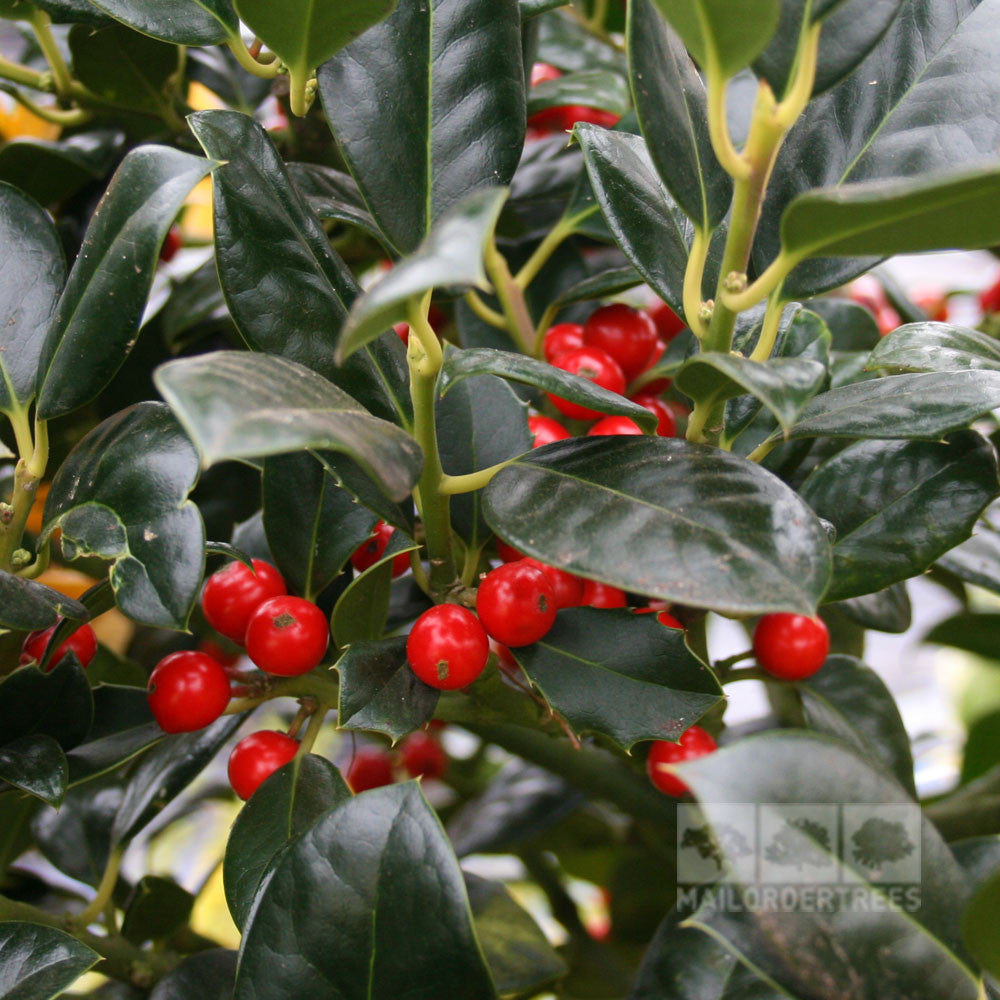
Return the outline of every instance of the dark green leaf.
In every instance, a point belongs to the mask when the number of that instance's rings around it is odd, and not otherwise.
[[[869,367],[891,372],[958,371],[972,369],[1000,371],[1000,343],[994,338],[978,330],[931,322],[921,322],[900,326],[878,342],[870,356]]]
[[[400,262],[354,304],[343,330],[337,350],[337,357],[342,360],[396,323],[407,319],[409,301],[436,287],[472,285],[484,290],[489,288],[483,264],[484,251],[490,240],[507,193],[504,188],[488,188],[477,191],[451,207],[434,225],[428,236],[414,253]]]
[[[62,749],[53,737],[40,732],[5,743],[0,749],[0,780],[5,781],[51,805],[59,806],[65,794],[68,777],[67,761]]]
[[[77,746],[67,754],[70,786],[76,786],[115,769],[164,738],[164,731],[154,722],[132,727]]]
[[[795,610],[810,614],[829,583],[830,551],[825,530],[801,499],[769,472],[734,455],[672,439],[633,437],[613,440],[597,438],[558,442],[533,451],[499,473],[485,491],[484,515],[497,534],[523,552],[562,569],[666,600],[738,614]]]
[[[530,88],[528,96],[527,111],[529,117],[546,108],[571,104],[608,110],[620,116],[625,114],[629,105],[628,84],[621,75],[604,69],[595,69],[566,74],[557,78],[543,81]]]
[[[702,231],[709,232],[724,218],[730,203],[733,181],[717,162],[709,140],[705,88],[681,40],[657,13],[651,0],[634,0],[629,4],[627,33],[632,93],[639,121],[649,154],[663,183],[686,214]]]
[[[324,758],[309,753],[284,765],[263,783],[237,816],[227,844],[223,872],[226,897],[231,914],[238,927],[244,927],[261,883],[274,864],[279,852],[308,828],[314,820],[351,796],[338,769]]]
[[[439,692],[425,684],[415,675],[406,658],[406,637],[393,637],[374,641],[353,643],[336,664],[340,677],[339,725],[347,729],[383,732],[395,741],[417,729],[432,718],[438,702]]]
[[[34,396],[36,375],[45,334],[65,279],[66,269],[60,241],[48,216],[33,200],[6,184],[0,184],[0,241],[5,248],[4,281],[0,295],[0,410],[8,412],[28,405]]]
[[[972,370],[968,371],[901,374],[842,386],[815,397],[806,405],[798,422],[791,428],[791,439],[822,436],[885,439],[939,439],[950,432],[965,428],[971,421],[1000,405],[1000,372]]]
[[[627,750],[642,740],[675,740],[721,699],[721,690],[713,675],[687,650],[682,630],[665,628],[653,616],[639,615],[624,609],[577,608],[560,611],[552,629],[537,643],[514,650],[515,657],[554,710],[580,732],[600,732]]]
[[[616,241],[631,262],[649,284],[678,314],[682,314],[682,285],[688,257],[688,245],[692,237],[692,225],[660,181],[644,140],[640,137],[581,124],[573,131],[583,150],[589,179],[605,219]]]
[[[385,239],[365,204],[359,188],[351,176],[335,169],[317,164],[292,162],[284,165],[295,187],[305,198],[313,212],[321,219],[333,219],[357,226],[379,241]]]
[[[758,735],[677,768],[679,775],[693,789],[706,820],[718,831],[737,817],[730,803],[754,803],[762,834],[758,854],[764,862],[768,848],[786,848],[772,856],[775,866],[785,857],[812,857],[808,876],[790,874],[789,882],[807,878],[810,890],[829,881],[867,903],[819,908],[796,904],[750,910],[704,904],[690,922],[705,928],[746,961],[795,996],[816,996],[818,983],[859,983],[862,996],[905,996],[923,1000],[944,997],[973,1000],[979,995],[975,976],[965,964],[958,939],[958,922],[969,893],[967,880],[944,841],[902,787],[851,749],[827,737],[801,732],[775,732]],[[736,867],[738,883],[760,893],[767,887],[731,852],[733,837],[719,837],[720,847]],[[889,883],[920,888],[904,908],[889,905]],[[725,893],[741,902],[741,886],[731,881]],[[811,820],[808,828],[794,821]]]
[[[256,458],[313,448],[329,449],[346,453],[360,463],[395,500],[403,499],[418,477],[421,457],[415,441],[399,428],[366,412],[359,403],[315,372],[292,361],[275,356],[242,352],[218,352],[166,363],[155,372],[155,383],[197,446],[205,466],[228,459]]]
[[[964,942],[969,951],[985,970],[994,976],[1000,976],[1000,922],[997,917],[1000,912],[1000,873],[996,873],[982,886],[981,886],[969,904],[962,918],[962,933]]]
[[[308,454],[289,454],[265,459],[262,482],[264,527],[279,568],[294,592],[312,598],[323,590],[338,574],[354,551],[370,534],[377,518],[353,498],[314,457]]]
[[[537,23],[538,41],[536,60],[548,63],[564,71],[586,70],[600,67],[617,71],[621,70],[621,53],[613,43],[598,37],[591,32],[575,17],[566,11],[552,13],[540,18]]]
[[[524,86],[518,0],[433,0],[427,3],[400,3],[389,18],[327,62],[319,72],[319,88],[326,114],[339,145],[375,219],[391,243],[404,253],[415,250],[437,221],[479,187],[509,183],[518,161],[525,133]]]
[[[171,879],[147,875],[136,884],[125,906],[121,932],[126,939],[137,945],[152,940],[159,940],[170,936],[187,924],[195,900],[194,896]]]
[[[870,311],[862,306],[849,300],[829,297],[812,300],[809,304],[809,309],[820,316],[826,324],[831,334],[831,347],[838,351],[868,351],[880,344],[881,337],[876,320]]]
[[[436,411],[439,450],[444,471],[451,475],[467,474],[505,461],[531,449],[532,440],[528,430],[526,405],[502,379],[487,375],[463,380],[437,402]],[[480,549],[492,534],[483,519],[481,490],[451,497],[450,507],[452,526],[472,549]]]
[[[924,641],[958,648],[989,659],[996,659],[1000,653],[1000,613],[992,612],[959,612],[935,625],[924,637]]]
[[[1000,710],[993,710],[977,716],[968,726],[966,738],[962,754],[962,765],[960,777],[960,785],[965,786],[987,774],[1000,764]]]
[[[198,460],[196,452],[166,405],[147,401],[108,418],[83,438],[57,472],[45,503],[43,538],[61,528],[63,556],[68,559],[93,555],[114,561],[109,574],[118,607],[136,621],[171,628],[184,628],[201,584],[204,559],[204,528],[198,508],[187,498],[198,476]]]
[[[883,766],[911,795],[916,796],[913,771],[913,760],[908,737],[894,699],[886,686],[876,673],[855,657],[836,655],[829,657],[821,670],[799,686],[808,728],[829,734],[844,741],[871,762]]]
[[[630,289],[642,283],[642,278],[632,266],[625,266],[601,271],[573,285],[559,296],[556,303],[562,306],[593,299],[609,297]]]
[[[443,397],[461,380],[472,376],[491,375],[538,388],[605,413],[626,415],[647,430],[655,429],[656,421],[648,411],[617,394],[602,388],[584,377],[571,374],[544,362],[516,353],[487,348],[473,348],[462,351],[448,352],[439,383],[439,392]]]
[[[65,414],[90,401],[107,384],[125,360],[133,344],[158,261],[159,247],[191,188],[211,170],[212,162],[166,147],[151,145],[132,150],[121,164],[91,221],[79,255],[71,270],[44,344],[38,372],[38,413],[44,420]]]
[[[398,502],[388,497],[385,487],[367,475],[361,467],[347,455],[330,452],[314,452],[315,456],[340,485],[357,499],[359,503],[387,523],[412,535],[414,527],[414,515],[412,499],[408,496]]]
[[[196,953],[187,957],[158,982],[150,995],[148,1000],[191,1000],[194,996],[201,1000],[231,1000],[234,986],[237,962],[237,952],[219,948],[214,948]]]
[[[46,628],[54,624],[61,618],[83,621],[90,617],[85,607],[80,603],[42,584],[0,570],[0,626],[6,629],[24,631]]]
[[[834,572],[827,599],[838,600],[873,592],[922,572],[941,556],[968,537],[981,512],[1000,490],[993,445],[974,431],[956,433],[946,442],[919,442],[865,441],[849,445],[817,468],[804,482],[800,493],[817,515],[831,522],[838,529],[834,549]]]
[[[46,674],[31,665],[15,670],[0,683],[0,732],[4,743],[37,734],[52,736],[65,751],[80,744],[89,730],[93,714],[93,698],[85,676],[75,656],[69,654]]]
[[[477,935],[498,992],[502,996],[532,996],[565,974],[567,966],[530,915],[511,896],[503,884],[464,872],[465,883]]]
[[[565,5],[568,0],[519,0],[519,7],[522,20],[526,20],[548,11]]]
[[[1000,836],[995,835],[966,838],[949,844],[952,853],[967,875],[974,889],[984,884],[1000,867]]]
[[[0,967],[0,1000],[46,1000],[59,995],[79,977],[101,959],[100,955],[65,932],[55,928],[32,923],[6,921],[0,923],[0,952],[5,957]]]
[[[912,621],[912,609],[905,583],[896,583],[884,590],[838,602],[834,607],[849,619],[867,628],[895,634],[900,634],[908,630]]]
[[[147,754],[129,776],[122,803],[115,818],[111,836],[113,844],[126,844],[163,810],[208,764],[244,721],[244,715],[223,716],[204,730],[167,736]]]
[[[150,36],[179,45],[211,45],[225,41],[229,36],[238,38],[239,26],[235,13],[227,0],[159,0],[152,4],[138,0],[91,0],[96,6],[118,20]]]
[[[460,871],[439,822],[414,781],[364,792],[319,818],[282,856],[262,892],[244,933],[235,992],[235,1000],[286,1000],[287,996],[396,997],[420,1000],[460,997],[464,1000],[494,1000],[495,989],[476,940]],[[406,941],[405,961],[399,956],[399,941]],[[280,980],[272,975],[278,961],[282,971]]]
[[[973,529],[973,537],[950,551],[938,561],[938,565],[960,579],[994,592],[1000,592],[1000,534],[996,527],[1000,506],[995,503],[985,511],[983,516]]]

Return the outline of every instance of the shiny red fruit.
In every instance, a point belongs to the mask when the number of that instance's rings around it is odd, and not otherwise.
[[[285,583],[278,570],[264,560],[252,559],[253,572],[240,561],[234,561],[208,578],[202,591],[201,604],[204,615],[209,624],[220,633],[238,644],[243,646],[248,621],[259,605],[269,599],[286,593]]]
[[[46,672],[50,671],[68,652],[73,652],[84,669],[88,666],[96,654],[98,645],[95,633],[89,624],[84,624],[77,629],[58,646],[49,660]],[[59,623],[46,629],[32,632],[25,638],[18,662],[22,665],[32,662],[40,663],[48,645]]]
[[[584,587],[584,580],[560,569],[550,566],[532,558],[525,558],[523,562],[540,570],[546,575],[552,585],[557,609],[579,606],[582,602]]]
[[[171,261],[183,244],[180,228],[174,225],[168,231],[160,250],[160,259],[165,263]]]
[[[980,307],[984,313],[993,313],[1000,312],[1000,277],[992,286],[985,289],[980,293],[979,300]]]
[[[402,762],[408,774],[413,778],[422,777],[439,780],[446,773],[448,766],[448,757],[438,741],[426,733],[417,731],[405,739],[400,748]]]
[[[479,586],[476,599],[476,607],[481,623],[491,637],[509,647],[520,647],[536,642],[548,632],[555,620],[557,608],[554,588],[546,574],[540,569],[523,560],[501,566],[487,574]]]
[[[627,380],[631,380],[643,370],[656,346],[657,334],[655,325],[647,314],[622,303],[615,303],[597,309],[584,324],[583,337],[586,345],[602,349],[617,362]]]
[[[587,436],[641,436],[644,432],[632,419],[624,416],[607,416],[595,423],[587,432]]]
[[[247,800],[268,777],[295,757],[299,746],[296,740],[281,732],[266,730],[249,735],[236,744],[230,756],[228,764],[228,775],[231,786],[241,799]]]
[[[587,580],[584,583],[584,590],[581,602],[583,606],[603,608],[627,607],[627,599],[624,591],[609,585],[595,581]]]
[[[656,396],[644,393],[634,396],[632,401],[653,413],[657,418],[657,436],[672,437],[676,436],[677,427],[675,415],[668,405]]]
[[[754,631],[753,644],[754,653],[762,669],[778,679],[796,681],[810,677],[822,667],[829,650],[829,635],[826,625],[821,619],[790,613],[776,613],[763,616],[759,621]]]
[[[359,749],[353,756],[346,774],[346,780],[352,791],[356,794],[375,788],[389,785],[394,782],[391,759],[387,753],[380,749],[370,747]]]
[[[653,321],[660,339],[667,343],[686,328],[686,322],[675,313],[669,305],[662,301],[646,309],[647,313]]]
[[[922,288],[913,292],[911,296],[912,300],[927,316],[929,320],[936,322],[947,322],[949,315],[949,306],[948,299],[944,292],[937,288]]]
[[[380,560],[396,529],[382,521],[378,521],[373,530],[373,534],[351,555],[350,560],[354,568],[361,572],[368,569]],[[392,557],[392,577],[396,578],[406,572],[410,567],[410,557],[408,551]]]
[[[496,544],[498,557],[505,563],[515,562],[525,558],[521,552],[512,546],[499,539]]]
[[[555,441],[567,439],[571,437],[570,433],[554,419],[543,416],[535,415],[528,418],[529,431],[533,437],[532,448],[538,448]]]
[[[688,786],[675,775],[666,770],[665,766],[699,758],[708,755],[717,749],[717,745],[712,737],[701,727],[694,725],[684,732],[677,743],[666,741],[654,741],[646,760],[647,773],[654,786],[666,794],[678,798],[689,792]]]
[[[892,306],[887,305],[878,310],[875,316],[880,335],[884,336],[898,328],[902,324],[902,320],[899,314]]]
[[[550,364],[567,351],[584,346],[583,326],[575,323],[561,323],[551,327],[546,331],[543,341],[543,352],[545,358]]]
[[[296,676],[310,671],[320,663],[329,645],[329,629],[326,617],[317,606],[301,598],[286,595],[272,598],[260,605],[251,617],[246,629],[246,649],[251,660],[263,671],[280,676]]]
[[[644,395],[659,396],[670,387],[672,381],[668,378],[658,378],[641,385],[640,393]],[[667,348],[667,344],[662,338],[658,337],[655,346],[642,370],[639,374],[643,375],[660,362]]]
[[[683,630],[684,628],[683,624],[667,611],[658,609],[653,607],[635,608],[635,614],[641,614],[656,613],[658,622],[666,627]]]
[[[452,690],[467,686],[481,674],[489,658],[489,640],[485,629],[477,617],[467,609],[455,604],[441,604],[426,610],[416,621],[407,639],[407,659],[416,675],[429,686],[442,690]]]
[[[624,393],[625,385],[625,377],[618,363],[605,351],[597,347],[585,346],[567,352],[557,359],[553,366],[565,371],[581,376],[610,391],[620,395]],[[549,393],[548,397],[555,407],[565,415],[576,419],[589,420],[597,419],[604,415],[599,412]]]
[[[150,708],[159,726],[167,733],[192,732],[208,726],[222,715],[230,700],[230,682],[222,665],[206,653],[188,650],[174,653],[162,658],[150,675],[147,687],[147,697]]]

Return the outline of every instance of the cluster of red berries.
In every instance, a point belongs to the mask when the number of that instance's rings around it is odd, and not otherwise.
[[[571,130],[577,122],[593,123],[611,129],[619,120],[619,116],[609,111],[584,105],[562,105],[547,108],[529,117],[527,121],[528,130],[527,135],[528,140],[542,137],[549,134]],[[534,86],[545,81],[556,79],[563,75],[559,69],[547,63],[538,62],[533,65],[530,78],[530,85]]]
[[[440,779],[447,772],[449,760],[446,753],[433,731],[438,729],[444,724],[433,722],[428,727],[429,731],[418,731],[409,735],[400,745],[397,753],[374,747],[364,747],[356,751],[351,760],[345,776],[348,784],[355,794],[394,783],[400,769],[412,778]]]
[[[77,629],[58,646],[50,657],[46,671],[50,671],[68,652],[74,653],[84,669],[88,667],[96,654],[98,645],[96,636],[90,624],[84,624]],[[33,631],[24,639],[18,663],[23,666],[32,663],[41,663],[59,622],[44,630]]]

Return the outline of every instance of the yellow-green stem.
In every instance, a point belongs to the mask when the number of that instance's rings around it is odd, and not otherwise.
[[[25,107],[32,114],[45,121],[63,127],[70,127],[86,123],[93,117],[92,113],[83,109],[64,110],[52,107],[48,108],[38,104],[19,91],[12,91],[10,96]]]
[[[780,321],[784,305],[779,286],[770,297],[758,341],[750,356],[750,360],[760,362],[769,359],[774,348],[779,330]]]
[[[230,50],[235,57],[240,66],[252,74],[264,78],[275,78],[279,73],[281,68],[278,59],[268,63],[263,63],[254,58],[244,44],[241,38],[235,37],[229,39],[227,43]]]
[[[568,219],[562,218],[542,240],[514,278],[514,283],[523,291],[534,279],[555,251],[575,230],[576,218]]]
[[[507,262],[496,246],[495,240],[490,240],[485,250],[485,261],[486,269],[504,313],[507,329],[521,352],[530,355],[534,352],[535,329],[526,305],[522,289],[516,284],[510,273]]]
[[[327,714],[332,706],[327,704],[319,704],[311,715],[296,755],[301,757],[311,752],[324,722]]]
[[[780,442],[777,439],[765,441],[747,455],[748,460],[757,463],[761,462]]]
[[[733,144],[729,133],[726,109],[726,97],[727,79],[718,66],[714,53],[710,46],[706,66],[707,115],[710,141],[714,152],[721,166],[737,181],[749,179],[751,171],[751,165],[745,154],[739,153]],[[700,7],[697,7],[699,19],[705,21]]]
[[[506,329],[507,323],[505,317],[485,304],[475,290],[471,290],[465,294],[465,302],[477,316],[485,322],[500,329]]]
[[[488,485],[492,478],[504,468],[511,464],[511,459],[472,473],[457,475],[442,474],[439,486],[439,493],[450,495],[472,492]]]
[[[0,77],[25,86],[44,92],[52,92],[54,85],[54,79],[52,73],[43,73],[22,65],[0,57]]]
[[[716,410],[716,398],[714,393],[709,399],[696,401],[693,409],[688,418],[686,433],[686,440],[697,443],[702,443],[706,442],[705,429]]]
[[[72,90],[72,76],[51,31],[51,20],[47,13],[41,10],[36,10],[31,17],[31,24],[40,48],[51,70],[56,94],[60,99],[65,100],[69,98]]]
[[[101,914],[111,899],[118,878],[123,852],[123,847],[116,847],[109,855],[107,863],[94,898],[86,908],[73,918],[73,924],[83,930]]]
[[[702,304],[702,281],[711,237],[711,233],[699,227],[695,229],[684,277],[683,286],[683,307],[686,321],[700,341],[707,335],[707,328],[699,317]]]

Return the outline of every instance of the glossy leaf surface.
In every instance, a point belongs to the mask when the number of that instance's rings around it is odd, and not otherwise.
[[[40,733],[20,738],[0,746],[0,779],[49,804],[59,806],[65,794],[68,777],[68,766],[62,749],[53,737]]]
[[[22,667],[9,674],[0,684],[0,732],[5,743],[38,734],[52,736],[65,751],[80,744],[86,736],[93,718],[93,697],[85,676],[75,656],[69,655],[47,673],[43,673],[33,666]]]
[[[94,0],[94,4],[106,13],[148,35],[179,45],[211,45],[225,41],[227,37],[238,37],[238,20],[228,0],[158,0],[155,4],[145,3],[140,0]]]
[[[60,617],[82,622],[90,616],[82,604],[40,583],[0,571],[0,626],[11,630],[29,631],[54,625]]]
[[[889,372],[958,371],[972,369],[1000,371],[1000,346],[994,338],[981,331],[942,323],[910,323],[899,327],[886,336],[876,345],[869,358],[869,367]]]
[[[6,921],[0,923],[0,951],[4,956],[4,961],[0,967],[0,997],[4,1000],[47,1000],[60,994],[80,976],[100,960],[99,954],[62,930],[33,923]]]

